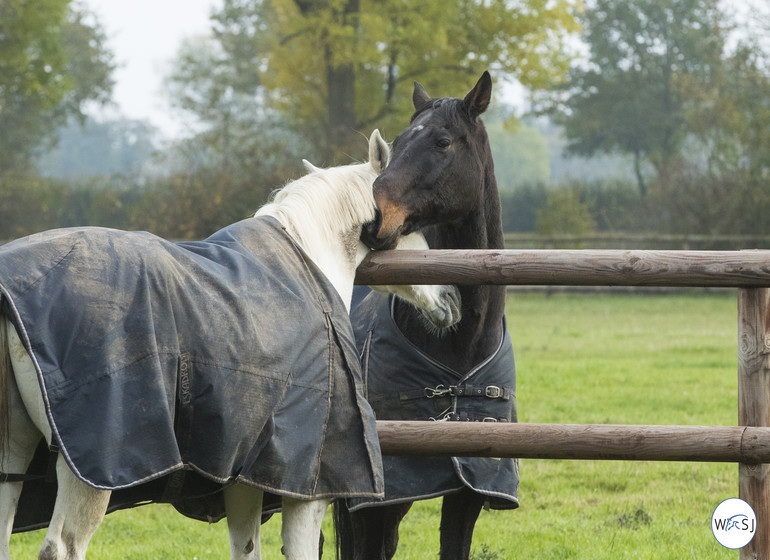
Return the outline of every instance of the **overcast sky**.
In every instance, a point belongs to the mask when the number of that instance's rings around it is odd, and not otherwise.
[[[169,114],[170,110],[166,95],[162,89],[162,81],[184,38],[207,33],[209,26],[208,17],[217,0],[84,0],[85,4],[97,15],[108,37],[108,46],[114,53],[118,67],[114,75],[116,81],[113,98],[123,115],[130,118],[148,120],[167,134],[172,135],[180,132],[181,128],[178,123],[179,115]]]

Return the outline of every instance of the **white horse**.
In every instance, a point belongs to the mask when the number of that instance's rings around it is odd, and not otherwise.
[[[376,129],[369,139],[369,162],[326,169],[313,168],[311,173],[287,185],[277,193],[273,200],[258,211],[255,216],[271,216],[278,220],[332,284],[349,310],[356,267],[368,251],[359,241],[362,225],[374,219],[376,210],[372,189],[373,181],[387,164],[390,150]],[[0,473],[24,473],[41,438],[50,444],[55,443],[34,363],[11,322],[2,315],[0,324],[0,424],[0,460]],[[84,560],[89,541],[105,515],[111,492],[86,485],[71,470],[60,454],[56,462],[58,489],[54,511],[39,555],[41,559]],[[259,559],[262,490],[241,484],[230,484],[223,489],[232,559]],[[282,501],[284,555],[291,560],[317,559],[320,527],[329,499],[301,500],[284,497]],[[437,286],[392,286],[391,290],[420,307],[430,319],[445,326],[459,320],[459,303],[456,289]],[[10,560],[9,542],[22,483],[0,481],[0,560]],[[404,238],[404,246],[411,248],[428,248],[420,233]]]

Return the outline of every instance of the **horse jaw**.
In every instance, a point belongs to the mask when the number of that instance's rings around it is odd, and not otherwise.
[[[370,288],[383,293],[392,293],[416,307],[427,321],[428,329],[438,334],[455,325],[461,320],[461,299],[459,289],[453,285],[374,285]],[[427,250],[429,247],[421,231],[399,237],[395,250]],[[360,264],[364,257],[369,253],[369,249],[359,241],[356,258],[356,267]]]
[[[458,287],[451,285],[439,285],[405,286],[386,286],[372,287],[378,291],[387,291],[408,302],[418,309],[425,320],[427,330],[437,336],[446,333],[462,320],[461,307],[461,297]]]

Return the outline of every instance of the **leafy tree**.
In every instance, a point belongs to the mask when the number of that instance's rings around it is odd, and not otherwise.
[[[692,84],[688,97],[695,100],[690,106],[686,115],[698,148],[705,156],[705,166],[711,171],[728,170],[743,170],[746,180],[751,181],[765,179],[770,171],[770,76],[763,66],[765,56],[756,45],[743,43],[719,67],[708,88],[699,88]]]
[[[660,209],[658,213],[667,229],[676,232],[696,231],[706,234],[755,234],[769,231],[767,217],[770,207],[770,191],[767,186],[770,175],[770,78],[762,68],[761,53],[754,47],[742,45],[726,60],[708,87],[691,92],[692,108],[686,113],[691,132],[687,148],[687,160],[671,166],[656,181],[657,196],[654,201]]]
[[[277,110],[293,129],[309,139],[326,164],[363,152],[361,136],[376,126],[392,137],[402,128],[412,110],[411,100],[412,80],[419,79],[431,92],[442,93],[463,89],[488,67],[500,76],[515,77],[528,87],[541,87],[562,75],[568,62],[564,45],[565,37],[576,28],[569,0],[522,0],[514,3],[504,0],[434,0],[419,3],[406,0],[226,0],[214,17],[213,35],[230,70],[225,85],[252,98],[253,102]],[[205,65],[205,54],[196,64]]]
[[[579,192],[575,189],[557,189],[549,192],[544,205],[536,213],[536,232],[544,235],[563,234],[586,235],[595,232],[596,224],[587,205],[580,199]]]
[[[254,68],[241,68],[241,58],[225,52],[221,43],[210,38],[199,38],[183,42],[177,57],[177,62],[173,71],[165,81],[174,106],[195,116],[201,126],[186,140],[175,147],[176,156],[184,162],[184,168],[215,170],[217,173],[254,178],[274,175],[279,169],[281,173],[292,164],[300,169],[299,152],[305,157],[312,156],[312,149],[300,134],[291,131],[277,111],[265,106],[264,92]],[[275,185],[267,185],[268,192]]]
[[[22,170],[28,168],[33,150],[72,115],[82,117],[81,109],[86,100],[104,101],[109,98],[112,86],[111,73],[114,67],[112,56],[104,47],[104,34],[95,19],[81,6],[69,7],[70,0],[0,0],[0,172],[12,169]]]
[[[583,15],[584,37],[591,51],[588,67],[573,69],[563,91],[568,92],[563,102],[550,100],[551,111],[562,113],[561,122],[565,127],[571,151],[576,154],[589,156],[599,152],[616,151],[633,154],[640,193],[646,194],[647,187],[641,163],[650,161],[659,176],[678,157],[691,130],[686,116],[693,100],[686,93],[707,87],[721,61],[725,39],[725,28],[720,24],[719,0],[632,0],[625,2],[610,0],[594,0]]]

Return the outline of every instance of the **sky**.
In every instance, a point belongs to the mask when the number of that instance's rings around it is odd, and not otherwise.
[[[214,6],[218,4],[217,0],[133,0],[129,2],[120,0],[83,0],[84,4],[98,17],[108,39],[107,44],[115,55],[117,66],[114,76],[116,83],[112,94],[119,113],[127,118],[148,120],[166,136],[171,137],[181,134],[185,127],[180,123],[182,116],[172,111],[162,85],[164,77],[168,74],[170,63],[175,57],[183,39],[207,33],[209,26],[208,17]]]

